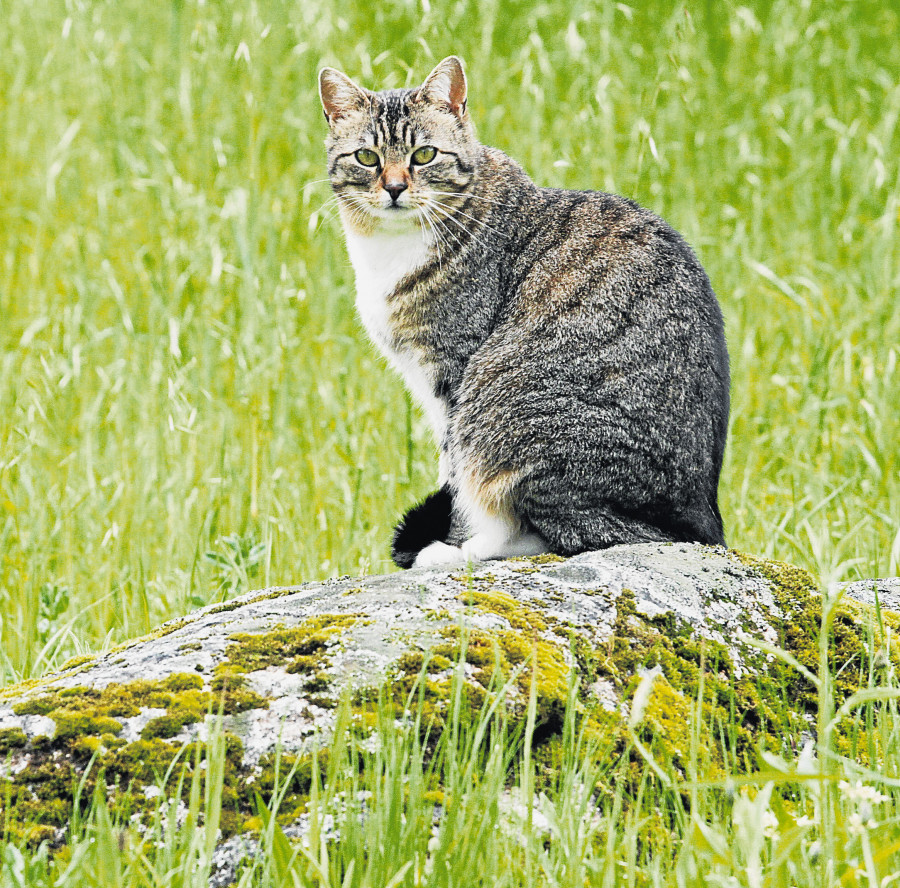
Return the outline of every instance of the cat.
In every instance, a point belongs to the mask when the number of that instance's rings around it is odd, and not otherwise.
[[[418,88],[369,92],[332,67],[319,71],[319,93],[329,129],[326,141],[328,170],[356,279],[358,312],[369,335],[402,377],[431,425],[439,451],[439,489],[405,516],[395,530],[391,555],[400,567],[448,565],[521,555],[572,554],[629,542],[685,541],[725,545],[717,496],[729,415],[729,363],[720,308],[705,271],[686,242],[662,219],[626,198],[595,191],[572,191],[537,187],[508,155],[478,143],[467,109],[467,83],[461,61],[453,55],[441,61]]]

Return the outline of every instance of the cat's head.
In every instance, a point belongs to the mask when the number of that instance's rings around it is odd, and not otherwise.
[[[319,75],[320,98],[330,130],[326,141],[329,176],[346,224],[363,231],[391,224],[440,218],[460,202],[474,181],[478,146],[466,111],[466,79],[460,60],[453,55],[441,61],[419,88],[373,92],[360,87],[335,68],[323,68]]]

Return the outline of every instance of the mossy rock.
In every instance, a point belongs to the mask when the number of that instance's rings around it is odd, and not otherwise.
[[[424,737],[436,738],[447,715],[454,670],[462,663],[465,700],[473,712],[502,686],[511,719],[524,718],[533,687],[538,707],[534,759],[549,777],[558,759],[566,702],[573,697],[585,736],[607,758],[626,752],[626,718],[635,688],[649,669],[657,678],[637,734],[657,758],[682,769],[689,765],[691,716],[702,694],[702,764],[708,774],[725,765],[753,768],[761,746],[780,753],[795,750],[814,732],[816,695],[802,675],[761,650],[753,639],[783,648],[810,670],[817,671],[821,597],[811,576],[796,568],[716,548],[685,544],[649,544],[589,553],[567,560],[550,557],[493,562],[450,573],[426,569],[268,590],[196,612],[103,656],[80,658],[60,673],[0,691],[0,797],[11,801],[0,817],[0,828],[21,836],[63,837],[77,783],[88,801],[95,782],[103,779],[120,814],[145,813],[167,773],[170,786],[202,762],[209,724],[220,717],[228,738],[224,834],[253,830],[254,793],[272,785],[278,743],[282,762],[297,763],[297,778],[281,811],[302,814],[313,752],[326,744],[346,699],[354,732],[364,737],[377,729],[373,700],[403,712],[417,706]],[[833,619],[831,655],[838,696],[847,697],[885,663],[877,651],[879,632],[900,626],[898,615],[848,598]],[[842,726],[841,741],[850,749],[859,737],[853,726]]]

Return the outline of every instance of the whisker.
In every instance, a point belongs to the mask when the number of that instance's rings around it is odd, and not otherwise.
[[[503,233],[495,229],[483,220],[457,207],[451,206],[439,200],[434,200],[431,202],[438,206],[446,212],[461,216],[501,236],[507,236]]]
[[[472,236],[472,233],[456,220],[449,216],[444,208],[436,201],[429,201],[429,208],[435,215],[436,220],[441,226],[445,234],[453,238],[459,248],[463,249],[464,245],[454,231],[453,231],[444,224],[444,220],[453,221],[466,233]]]
[[[360,196],[349,193],[338,193],[323,204],[319,211],[328,211],[330,220],[334,218],[336,212],[342,208],[348,214],[350,223],[355,225],[365,220],[367,206]]]
[[[416,207],[418,211],[418,217],[422,219],[423,223],[428,225],[429,229],[432,233],[437,249],[439,261],[441,260],[440,249],[445,243],[440,233],[436,228],[433,219],[433,215],[430,211],[427,206],[421,204]]]
[[[459,228],[478,241],[475,237],[473,232],[455,217],[454,213],[438,202],[433,202],[433,206],[436,211],[440,212],[447,221],[452,222]],[[473,217],[467,217],[489,231],[499,236],[508,237]],[[497,250],[495,246],[482,239],[479,242],[483,244],[492,250]]]
[[[459,246],[462,246],[459,241],[452,232],[446,229],[440,218],[431,206],[425,205],[423,209],[430,221],[432,228],[439,240],[441,246],[449,250],[453,248],[450,242],[450,236],[452,236]]]
[[[446,252],[453,256],[453,248],[446,233],[432,212],[429,212],[425,217],[435,238],[435,244],[439,267],[443,271],[443,260]]]
[[[519,204],[493,200],[474,193],[458,192],[440,191],[429,190],[430,195],[459,197],[465,200],[475,200],[499,206],[508,207],[515,207]]]
[[[417,219],[421,221],[423,234],[425,237],[425,225],[427,224],[432,234],[434,244],[440,270],[442,271],[442,254],[441,249],[442,243],[439,235],[424,208],[422,208],[422,212],[418,214]]]
[[[351,223],[355,224],[363,222],[366,218],[367,214],[366,209],[367,209],[364,203],[358,203],[354,206],[348,208]]]
[[[485,238],[477,229],[471,229],[447,212],[445,208],[440,207],[436,209],[441,215],[445,230],[452,234],[458,244],[459,240],[455,233],[445,223],[450,222],[469,237],[471,243],[483,247],[491,252],[498,252],[498,247]]]
[[[508,237],[510,236],[494,228],[486,223],[482,220],[457,208],[450,208],[438,201],[434,202],[443,209],[454,214],[457,214],[462,216],[481,226],[487,230],[501,237]]]
[[[303,185],[301,190],[305,190],[305,189],[314,185],[320,184],[324,182],[329,182],[331,181],[330,177],[325,177],[320,179],[312,180],[308,181]]]
[[[315,211],[321,215],[321,219],[331,222],[338,218],[339,200],[331,199],[322,205]],[[319,227],[318,225],[316,231]]]
[[[315,213],[319,214],[320,218],[319,223],[316,227],[317,232],[325,220],[330,222],[334,221],[337,216],[337,208],[335,199],[331,198],[316,209]]]
[[[339,208],[342,206],[347,212],[351,214],[351,219],[354,223],[359,221],[363,218],[368,207],[363,197],[352,192],[342,192],[337,194],[323,205],[323,209],[333,203]]]

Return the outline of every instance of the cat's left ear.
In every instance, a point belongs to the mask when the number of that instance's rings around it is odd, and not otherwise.
[[[455,56],[450,56],[441,61],[428,76],[421,87],[421,94],[424,99],[448,108],[461,119],[466,113],[467,88],[466,79],[461,60]]]
[[[325,67],[319,73],[319,89],[320,97],[326,118],[330,124],[354,112],[364,109],[368,100],[367,93],[342,72],[330,67]]]

